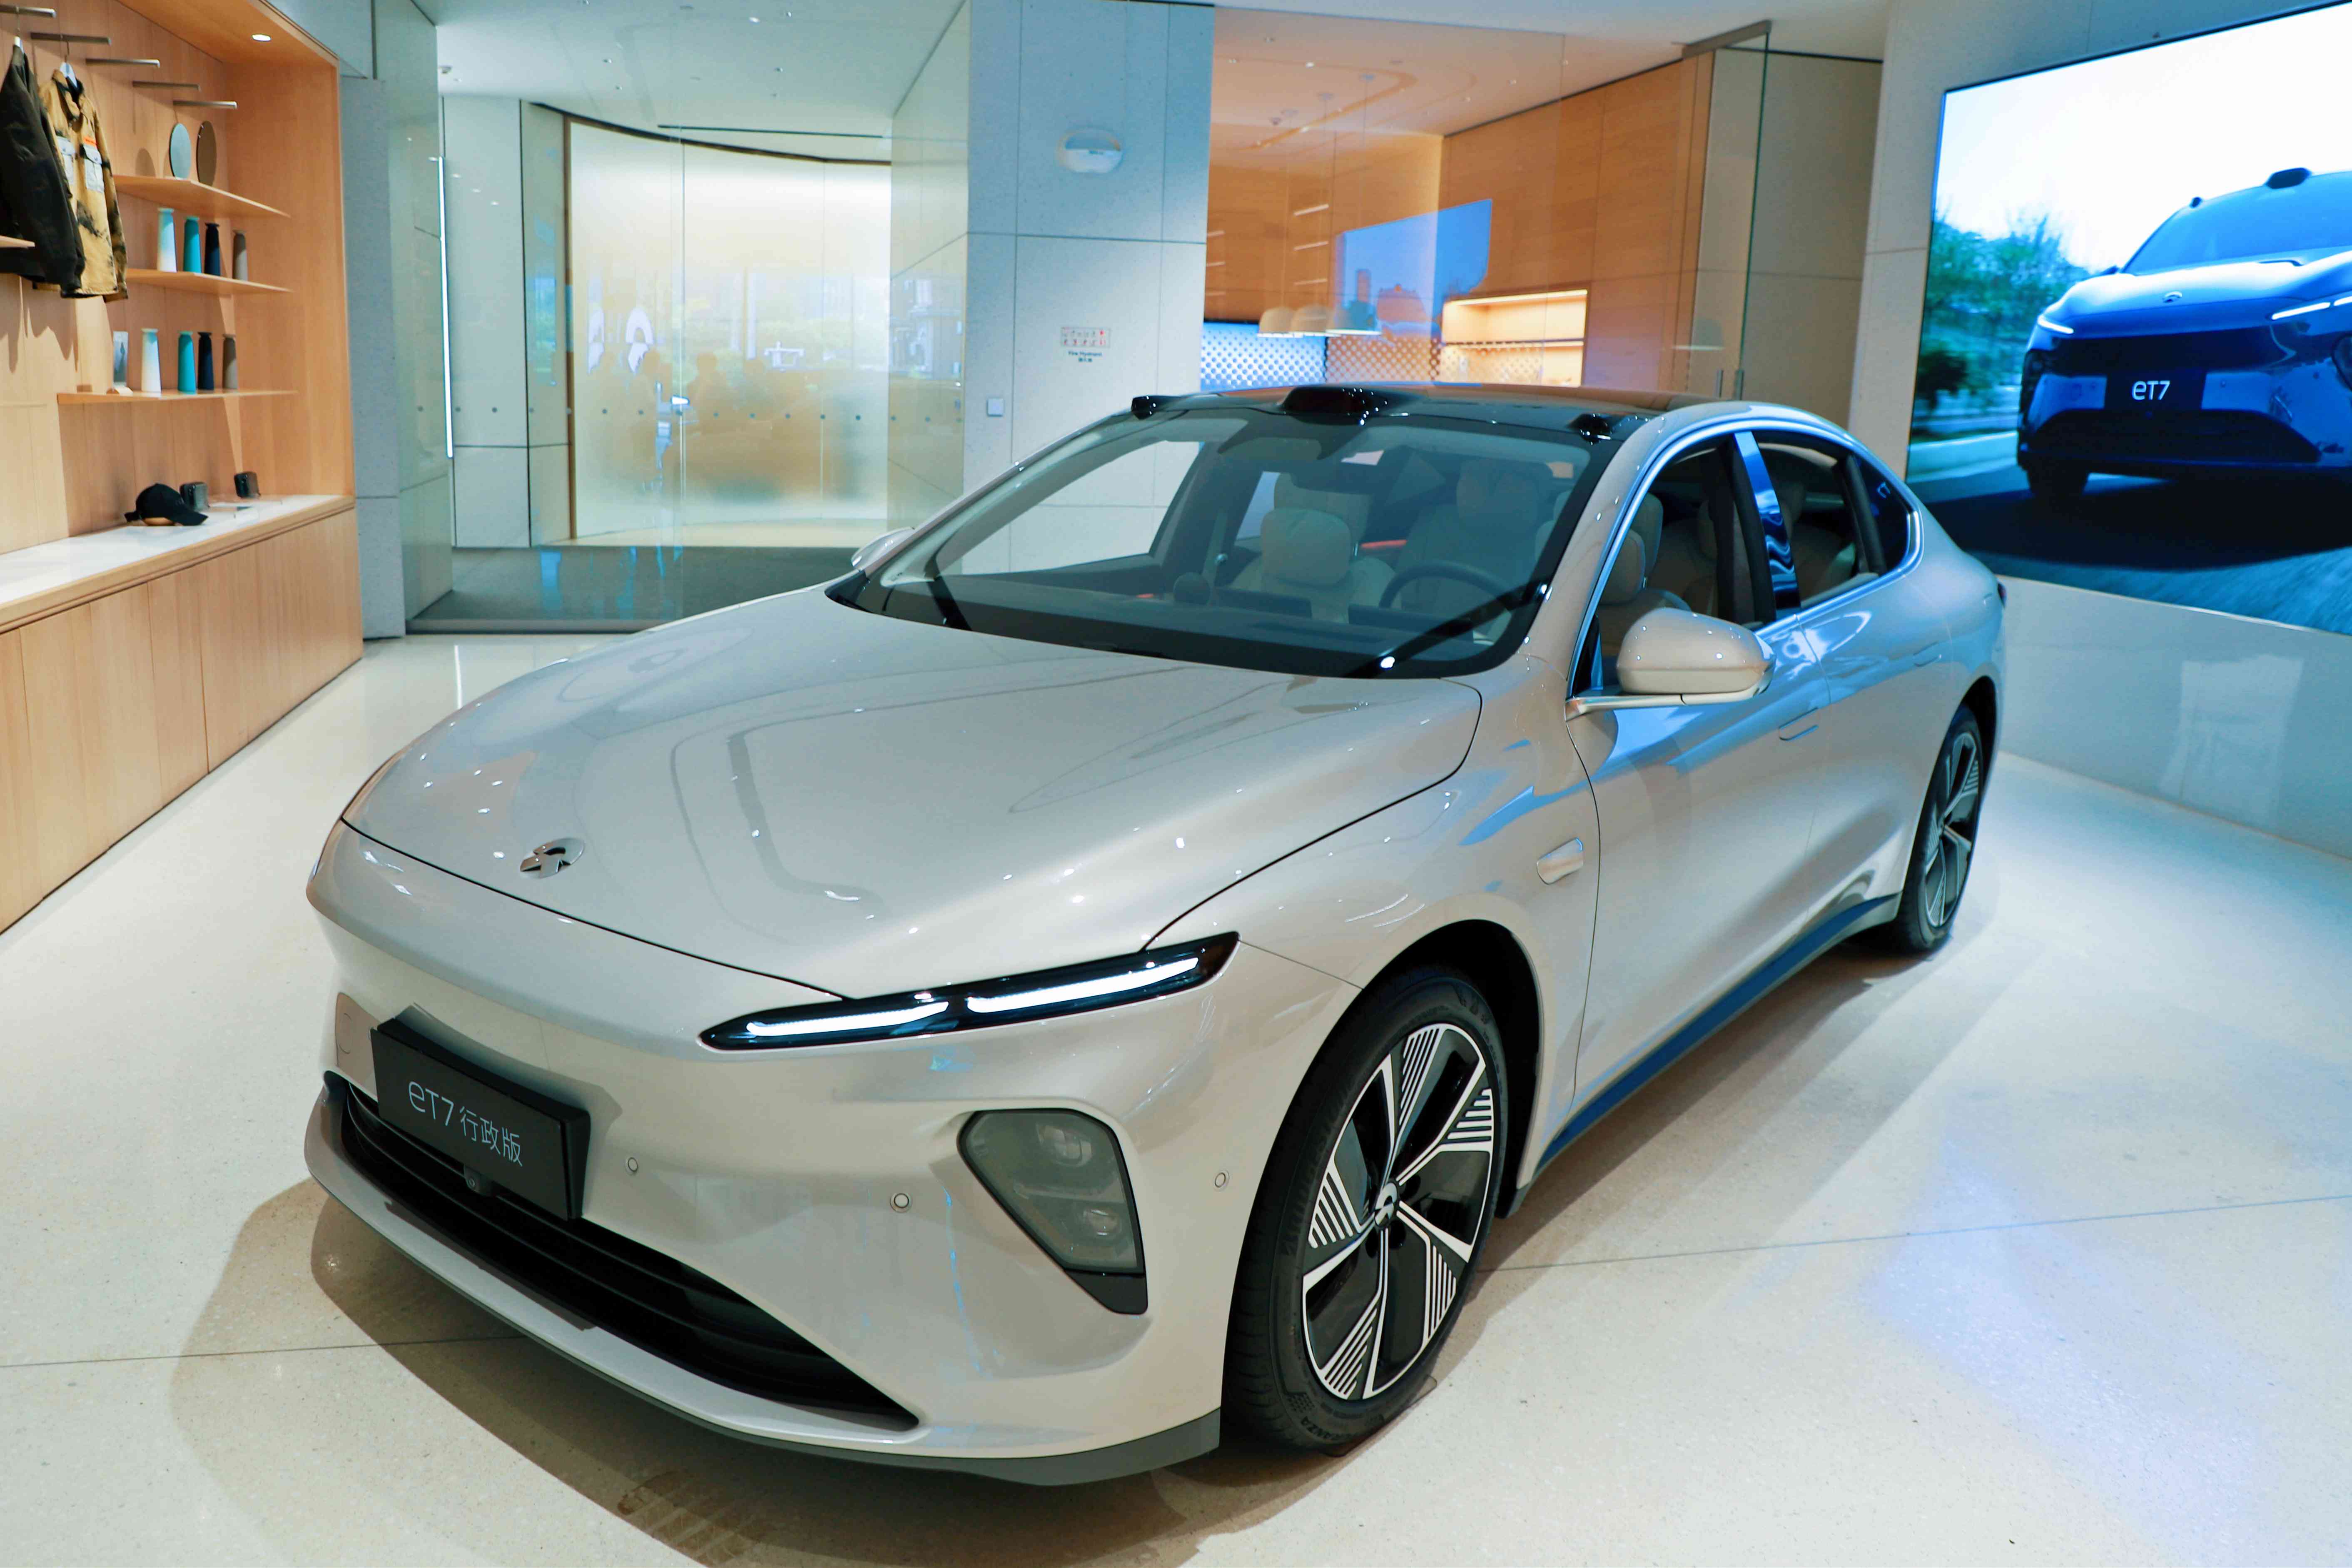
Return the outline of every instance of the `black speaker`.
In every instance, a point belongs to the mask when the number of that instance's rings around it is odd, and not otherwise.
[[[238,472],[234,479],[236,493],[241,499],[252,500],[259,497],[260,491],[257,474],[250,470]]]

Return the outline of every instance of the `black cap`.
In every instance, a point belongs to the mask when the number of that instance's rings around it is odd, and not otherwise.
[[[195,526],[206,521],[206,514],[187,504],[178,490],[171,486],[158,483],[148,486],[140,492],[133,510],[126,515],[131,521],[163,518],[183,526]]]

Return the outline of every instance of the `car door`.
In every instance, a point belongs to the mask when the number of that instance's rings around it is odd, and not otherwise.
[[[1818,746],[1813,756],[1811,828],[1800,881],[1806,904],[1818,910],[1843,892],[1912,826],[1949,711],[1936,697],[1948,630],[1908,569],[1916,553],[1917,526],[1898,488],[1853,447],[1816,433],[1764,427],[1741,437],[1756,444],[1768,540],[1775,531],[1801,577],[1797,607],[1780,611],[1773,634],[1801,646],[1775,655],[1811,658],[1821,668]],[[1874,885],[1859,889],[1873,898],[1892,895],[1897,888]],[[1813,478],[1806,487],[1792,483],[1791,470]],[[1845,563],[1823,576],[1825,557]]]
[[[1812,761],[1822,751],[1817,714],[1827,704],[1819,665],[1804,640],[1774,634],[1770,565],[1734,440],[1718,437],[1672,453],[1622,517],[1632,521],[1647,497],[1659,496],[1667,513],[1659,559],[1667,574],[1654,584],[1689,603],[1695,594],[1757,632],[1774,659],[1770,684],[1757,697],[1735,704],[1614,709],[1576,712],[1568,728],[1591,784],[1597,815],[1596,910],[1586,1022],[1578,1064],[1578,1114],[1596,1113],[1646,1074],[1630,1071],[1794,936],[1804,911],[1790,885],[1811,838]],[[1577,679],[1588,690],[1604,686],[1609,674],[1605,654],[1589,636]],[[1710,554],[1715,578],[1690,574],[1690,562]]]

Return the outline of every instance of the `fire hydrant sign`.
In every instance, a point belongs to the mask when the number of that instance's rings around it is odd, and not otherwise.
[[[1069,357],[1081,363],[1092,363],[1099,359],[1108,348],[1108,328],[1063,326],[1060,330],[1061,347]]]

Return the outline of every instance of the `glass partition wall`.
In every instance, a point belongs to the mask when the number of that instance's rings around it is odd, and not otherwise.
[[[642,626],[839,576],[855,548],[888,528],[886,500],[889,320],[890,167],[886,160],[783,154],[648,135],[569,116],[550,117],[562,175],[538,201],[525,189],[525,230],[549,239],[544,289],[526,254],[527,301],[534,404],[559,416],[530,457],[528,542],[457,544],[454,591],[413,621],[415,629]]]

